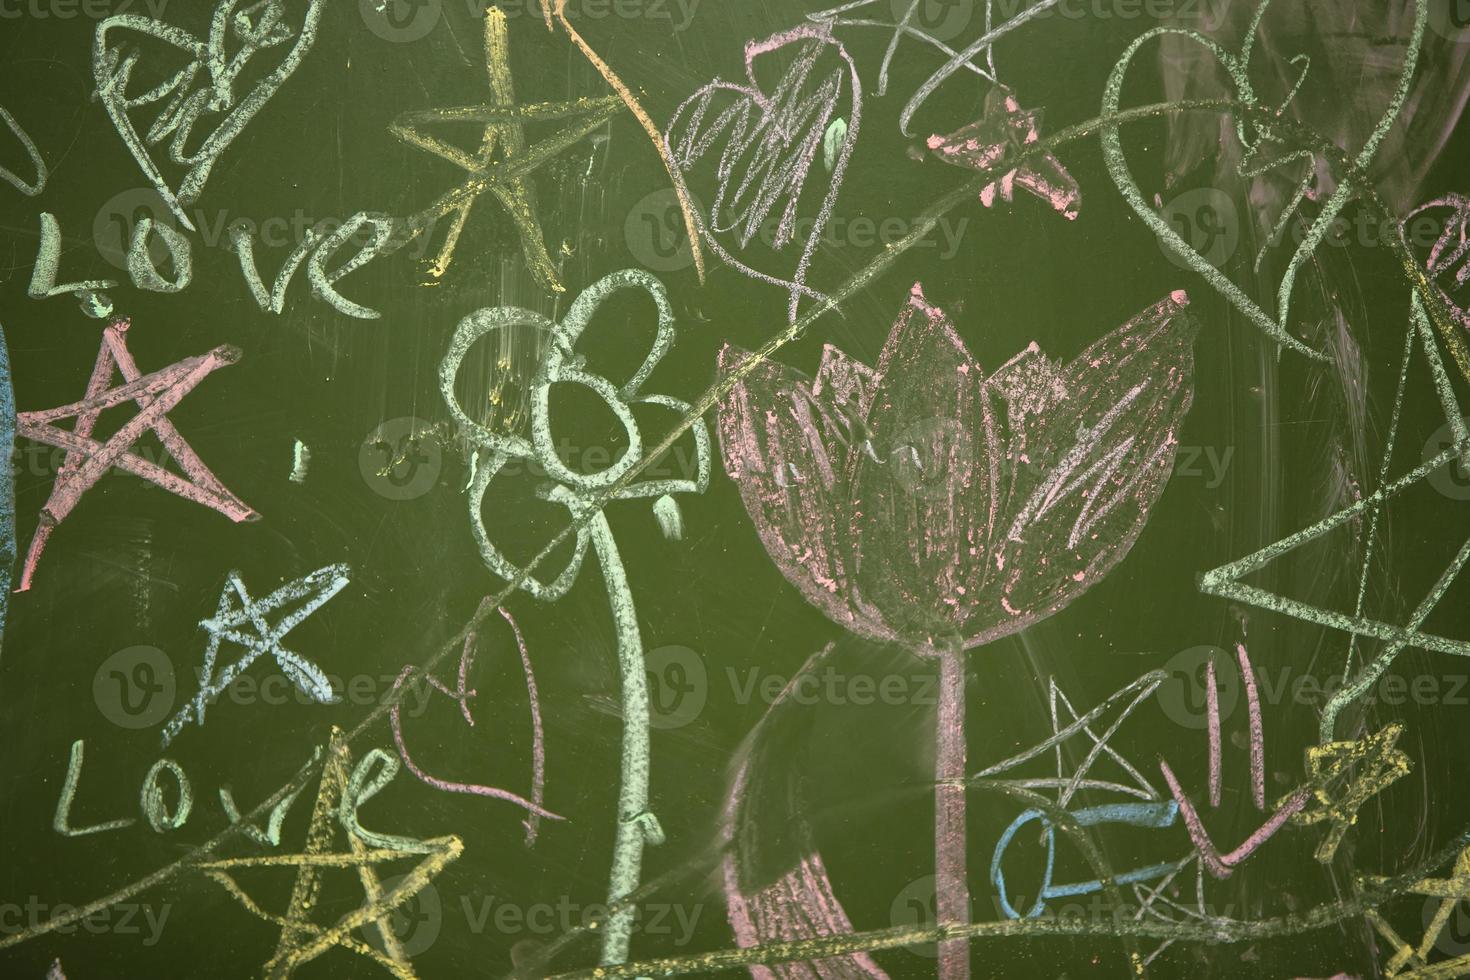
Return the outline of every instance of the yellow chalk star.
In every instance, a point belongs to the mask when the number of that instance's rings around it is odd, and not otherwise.
[[[289,977],[295,969],[337,946],[373,960],[399,980],[418,980],[415,972],[391,925],[390,915],[424,889],[435,875],[464,851],[461,840],[453,835],[421,841],[416,849],[368,848],[356,834],[347,832],[349,851],[331,850],[341,813],[350,756],[340,729],[334,727],[303,853],[222,860],[200,864],[199,869],[219,884],[249,912],[282,928],[275,951],[262,972],[269,979]],[[321,891],[321,873],[328,868],[356,868],[367,901],[329,927],[318,926],[310,919]],[[294,867],[298,869],[288,908],[284,917],[264,910],[247,895],[231,874],[239,868]],[[384,891],[375,870],[379,864],[421,854],[423,859],[392,888]],[[353,937],[353,931],[374,923],[386,946],[383,952]]]
[[[468,179],[409,220],[410,238],[428,232],[439,218],[453,213],[448,235],[429,271],[436,279],[446,274],[471,209],[480,195],[488,192],[498,200],[515,225],[528,266],[540,284],[556,292],[564,291],[550,259],[536,212],[534,188],[528,178],[539,167],[599,127],[623,108],[616,95],[557,103],[516,105],[510,68],[507,21],[499,7],[490,7],[485,14],[485,40],[491,96],[489,103],[407,112],[392,123],[389,130],[398,138],[460,166],[471,174]],[[471,154],[421,130],[422,125],[481,121],[485,125],[479,150]],[[524,127],[527,122],[571,120],[536,144],[527,144]]]
[[[1306,767],[1309,783],[1314,786],[1315,805],[1310,805],[1293,816],[1292,821],[1305,826],[1329,820],[1331,827],[1314,854],[1317,860],[1326,864],[1332,860],[1348,828],[1356,822],[1359,809],[1371,798],[1410,771],[1411,761],[1406,753],[1394,747],[1404,728],[1402,722],[1392,722],[1375,734],[1361,740],[1333,742],[1307,749]],[[1347,779],[1340,789],[1333,788],[1341,779]]]
[[[1412,980],[1443,980],[1470,975],[1470,953],[1431,964],[1427,960],[1459,903],[1470,900],[1470,848],[1465,848],[1457,858],[1448,879],[1424,879],[1407,889],[1405,893],[1440,898],[1440,905],[1427,925],[1417,948],[1411,946],[1375,911],[1369,910],[1367,916],[1377,930],[1395,950],[1385,967],[1385,976]],[[1376,876],[1369,876],[1365,880],[1379,884],[1386,880]],[[1404,973],[1405,966],[1413,968]]]

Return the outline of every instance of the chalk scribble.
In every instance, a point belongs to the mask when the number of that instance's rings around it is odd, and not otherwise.
[[[412,759],[404,737],[400,702],[395,702],[390,713],[390,724],[399,756],[413,775],[428,785],[446,792],[471,794],[510,802],[529,811],[525,821],[527,846],[534,842],[538,834],[540,818],[565,819],[544,808],[545,754],[540,704],[529,653],[519,627],[507,611],[500,609],[500,614],[512,632],[527,686],[532,736],[532,788],[529,800],[505,789],[478,784],[447,780],[429,774]],[[462,716],[470,727],[476,725],[469,701],[479,693],[468,687],[468,679],[473,666],[477,637],[473,634],[466,638],[460,659],[456,686],[452,689],[436,678],[427,677],[431,688],[458,702]],[[413,665],[407,665],[395,681],[395,692],[403,686],[413,674]]]
[[[852,59],[824,26],[803,26],[745,46],[746,82],[739,84],[715,79],[680,104],[667,128],[666,145],[686,185],[697,167],[712,157],[715,185],[708,209],[695,212],[702,239],[729,265],[754,278],[790,290],[789,316],[795,321],[801,297],[824,298],[805,284],[811,264],[834,209],[860,128],[863,92]],[[811,167],[842,105],[846,109],[842,139],[834,142],[828,187],[805,195]],[[791,272],[758,270],[746,253],[771,221],[775,221],[770,247],[780,255],[796,252]],[[775,92],[765,93],[757,76],[760,59],[786,66]],[[797,227],[804,207],[810,229],[803,234]]]

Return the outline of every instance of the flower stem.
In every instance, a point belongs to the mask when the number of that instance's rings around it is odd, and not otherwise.
[[[659,844],[664,838],[656,819],[648,809],[649,757],[649,704],[643,650],[632,594],[612,531],[605,515],[599,509],[589,522],[590,536],[601,568],[617,632],[623,726],[618,816],[607,904],[612,908],[638,888],[644,843]],[[601,952],[602,966],[626,963],[636,908],[631,902],[611,914],[606,920]]]
[[[947,644],[939,649],[939,695],[936,726],[935,781],[935,822],[936,913],[939,926],[966,924],[970,919],[966,863],[966,756],[964,678],[964,654],[960,644]],[[959,938],[939,942],[939,977],[943,980],[966,980],[969,976],[969,939]]]

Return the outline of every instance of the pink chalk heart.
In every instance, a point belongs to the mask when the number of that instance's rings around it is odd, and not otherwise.
[[[855,65],[844,47],[831,36],[830,25],[808,24],[745,46],[746,84],[713,80],[679,106],[665,133],[665,145],[686,183],[712,168],[697,192],[710,206],[695,210],[700,232],[715,253],[746,275],[790,290],[790,317],[795,320],[801,297],[826,298],[806,284],[809,268],[832,213],[859,130],[862,92]],[[831,172],[809,189],[810,170],[827,141],[829,130],[833,133],[825,164]],[[774,253],[758,267],[752,255]],[[761,79],[775,86],[768,92]]]

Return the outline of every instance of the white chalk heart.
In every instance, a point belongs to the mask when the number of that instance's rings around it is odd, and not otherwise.
[[[1286,330],[1296,273],[1309,261],[1357,190],[1352,180],[1340,179],[1287,264],[1277,290],[1275,316],[1268,313],[1248,294],[1181,237],[1160,214],[1150,207],[1130,170],[1122,148],[1120,128],[1116,123],[1103,127],[1101,140],[1108,171],[1130,206],[1157,236],[1263,331],[1278,342],[1313,359],[1328,361],[1328,355],[1311,349]],[[1129,46],[1109,76],[1101,111],[1104,119],[1118,114],[1122,86],[1137,51],[1152,38],[1172,33],[1195,41],[1213,54],[1230,75],[1236,87],[1238,101],[1250,107],[1259,104],[1248,77],[1257,31],[1271,0],[1264,0],[1254,13],[1240,53],[1235,55],[1207,36],[1192,29],[1161,27],[1146,31]],[[1353,157],[1353,164],[1361,174],[1371,164],[1386,134],[1398,119],[1415,72],[1427,18],[1427,0],[1414,0],[1416,14],[1414,28],[1395,92],[1369,136]],[[1269,137],[1258,125],[1258,137],[1253,140],[1246,133],[1250,120],[1236,120],[1237,136],[1251,157]],[[1260,168],[1264,170],[1300,156],[1289,154]]]
[[[312,46],[325,0],[307,0],[297,28],[287,20],[286,5],[301,6],[291,0],[258,0],[239,10],[243,0],[221,0],[214,10],[208,39],[203,41],[186,31],[148,17],[134,14],[112,15],[99,23],[94,40],[93,67],[97,95],[136,161],[187,229],[195,229],[182,208],[198,198],[218,158],[294,72]],[[139,51],[125,49],[127,37],[160,40],[188,58],[188,63],[151,88],[130,95],[128,88],[135,70],[145,63]],[[243,74],[262,53],[292,42],[278,64],[242,94],[236,90]],[[174,191],[149,149],[168,140],[168,162],[188,168]],[[161,109],[141,135],[133,123],[129,111],[162,103]],[[190,148],[196,126],[207,115],[219,116],[215,127]]]

